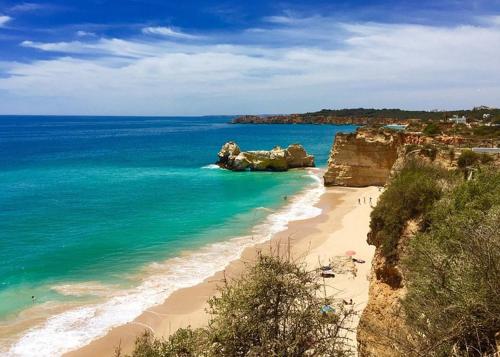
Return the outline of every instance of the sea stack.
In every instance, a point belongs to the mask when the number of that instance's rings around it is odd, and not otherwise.
[[[278,146],[268,151],[263,150],[255,151],[248,151],[242,152],[239,147],[235,142],[231,141],[224,144],[218,154],[218,160],[216,164],[223,168],[234,171],[243,171],[247,170],[256,171],[286,171],[292,168],[315,167],[314,156],[308,154],[301,144],[294,144],[290,145],[285,149]]]

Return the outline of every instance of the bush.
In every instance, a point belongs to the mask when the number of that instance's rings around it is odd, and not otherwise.
[[[421,216],[423,213],[428,212],[433,203],[441,197],[442,193],[442,189],[440,183],[440,179],[449,175],[445,170],[432,166],[423,165],[416,162],[409,162],[393,180],[381,196],[379,202],[372,212],[370,225],[372,241],[378,246],[382,246],[382,251],[387,258],[394,254],[401,234],[408,220]]]
[[[479,159],[482,164],[487,164],[493,161],[494,160],[492,156],[486,153],[481,153]]]
[[[437,155],[437,149],[434,145],[430,144],[425,144],[423,148],[420,151],[421,154],[427,157],[432,161],[434,161]]]
[[[500,329],[500,231],[500,174],[496,172],[483,172],[474,180],[463,183],[445,196],[429,213],[430,225],[427,231],[419,234],[411,240],[407,257],[403,262],[407,284],[408,292],[403,304],[407,323],[411,332],[410,344],[406,348],[416,355],[437,356],[481,356],[495,353],[495,335]]]
[[[457,162],[459,168],[464,169],[469,167],[472,166],[478,162],[480,158],[479,154],[476,153],[470,150],[464,150],[459,157]]]
[[[448,156],[451,164],[451,161],[452,163],[455,158],[455,152],[454,148],[450,148],[448,152]]]
[[[439,128],[438,124],[432,122],[427,125],[426,126],[423,131],[423,134],[429,136],[437,135],[441,133],[441,129]]]
[[[496,126],[480,126],[473,129],[473,133],[475,136],[484,137],[499,137],[500,135],[500,127]]]
[[[205,356],[346,356],[351,354],[346,333],[350,330],[345,326],[353,314],[352,310],[346,310],[343,304],[335,307],[335,313],[321,314],[321,308],[330,302],[319,294],[321,285],[317,273],[307,271],[300,265],[272,256],[259,256],[256,264],[240,278],[224,285],[217,296],[209,299],[209,311],[212,317],[207,328],[194,330],[188,329],[180,329],[166,341],[154,339],[150,334],[146,334],[137,340],[132,357]]]

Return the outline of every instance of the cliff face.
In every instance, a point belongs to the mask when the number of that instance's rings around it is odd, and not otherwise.
[[[405,279],[397,261],[403,257],[408,243],[418,230],[418,221],[410,221],[401,235],[397,249],[397,255],[389,262],[382,252],[379,242],[373,239],[374,232],[370,232],[368,236],[368,243],[377,247],[372,262],[370,278],[369,295],[368,303],[362,313],[357,329],[358,355],[362,357],[386,357],[405,356],[405,352],[398,349],[407,336],[404,314],[400,301],[406,295]]]
[[[465,142],[464,137],[442,135],[431,137],[425,136],[420,133],[414,133],[396,132],[392,130],[382,129],[359,128],[356,133],[348,134],[338,133],[329,157],[327,170],[324,175],[324,186],[346,186],[351,187],[382,186],[386,184],[392,173],[400,167],[407,158],[408,151],[410,150],[410,156],[418,156],[419,160],[434,161],[438,164],[448,168],[456,163],[456,158],[449,160],[449,150]],[[435,153],[434,157],[430,158],[431,152],[427,152],[426,146],[434,147]]]
[[[390,131],[378,130],[359,130],[355,133],[351,134],[337,134],[330,156],[327,170],[324,176],[324,182],[325,186],[348,186],[353,187],[376,186],[383,186],[387,182],[392,168],[397,158],[404,139],[402,134]]]

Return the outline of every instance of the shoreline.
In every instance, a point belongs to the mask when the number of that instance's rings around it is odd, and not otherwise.
[[[29,355],[36,351],[41,356],[49,356],[62,355],[81,348],[106,335],[110,330],[130,323],[153,307],[163,304],[168,297],[179,290],[195,286],[211,277],[217,272],[223,271],[231,262],[240,259],[244,250],[261,242],[267,242],[277,233],[286,229],[290,221],[309,218],[320,214],[321,210],[313,205],[319,199],[324,190],[320,179],[321,169],[313,168],[302,171],[304,174],[314,179],[300,191],[289,197],[288,202],[273,210],[261,220],[254,223],[246,235],[229,237],[224,240],[206,245],[194,250],[185,251],[175,257],[164,261],[154,262],[144,267],[142,281],[138,286],[119,291],[109,291],[109,298],[96,303],[64,307],[60,304],[56,306],[60,311],[55,314],[47,315],[42,308],[43,316],[37,322],[25,320],[14,326],[11,342],[2,347],[8,356],[20,356]],[[66,288],[88,289],[87,282],[84,286],[71,284]],[[265,209],[260,206],[254,209]],[[4,332],[9,328],[5,325]]]
[[[355,188],[331,187],[325,188],[314,207],[322,210],[319,215],[309,218],[288,221],[285,229],[277,232],[268,240],[245,248],[239,258],[230,262],[225,269],[214,274],[196,285],[175,290],[161,303],[147,309],[131,322],[113,328],[103,336],[78,349],[64,354],[67,357],[94,356],[112,356],[117,346],[121,346],[122,352],[127,353],[132,351],[136,337],[148,328],[158,337],[166,337],[180,328],[190,326],[194,328],[205,326],[209,318],[205,310],[208,298],[215,294],[224,277],[230,280],[236,278],[244,272],[246,264],[253,262],[259,252],[265,253],[274,250],[288,249],[288,241],[290,246],[290,254],[293,259],[298,259],[312,269],[327,263],[332,257],[344,257],[347,250],[356,250],[356,257],[363,259],[366,263],[354,265],[355,277],[352,273],[337,274],[335,278],[329,279],[325,285],[326,294],[340,299],[353,300],[355,310],[361,312],[368,301],[368,279],[375,248],[366,244],[366,235],[369,229],[369,215],[371,211],[368,197],[372,197],[374,205],[380,193],[377,187]],[[352,327],[356,328],[359,318],[359,313],[352,321]],[[355,331],[351,337],[353,346],[356,346]],[[367,197],[364,205],[362,197]],[[361,196],[361,205],[357,202]]]

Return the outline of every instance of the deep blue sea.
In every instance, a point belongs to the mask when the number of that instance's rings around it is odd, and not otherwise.
[[[238,257],[244,247],[269,238],[275,232],[285,227],[288,220],[314,214],[313,202],[322,186],[317,177],[305,170],[294,170],[284,173],[256,172],[229,172],[213,166],[218,150],[226,141],[235,140],[243,150],[266,149],[298,142],[314,155],[318,166],[324,166],[336,132],[351,132],[354,126],[288,125],[229,125],[230,117],[92,117],[2,116],[0,120],[0,347],[0,352],[15,355],[53,356],[77,347],[106,332],[110,327],[130,321],[147,308],[162,301],[175,289],[196,284]],[[22,330],[23,324],[33,326],[30,330]],[[284,195],[294,198],[284,201]]]

